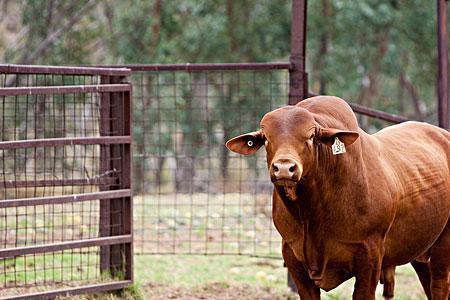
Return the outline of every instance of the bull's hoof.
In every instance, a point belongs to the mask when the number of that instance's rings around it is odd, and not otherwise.
[[[393,297],[384,297],[385,300],[393,300]]]

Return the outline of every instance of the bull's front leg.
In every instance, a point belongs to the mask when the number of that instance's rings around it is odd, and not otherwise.
[[[353,295],[353,300],[375,300],[375,294],[378,281],[380,277],[383,252],[383,246],[380,240],[371,239],[359,245],[354,257],[354,265],[353,265],[355,277],[356,278]]]
[[[292,250],[287,243],[283,241],[282,252],[284,260],[289,271],[297,287],[298,293],[301,300],[320,300],[320,290],[310,278],[306,269],[303,263],[297,260]]]
[[[395,271],[396,267],[394,266],[388,266],[390,267],[383,268],[381,275],[381,280],[383,284],[383,295],[385,300],[392,300],[394,296],[395,282]]]

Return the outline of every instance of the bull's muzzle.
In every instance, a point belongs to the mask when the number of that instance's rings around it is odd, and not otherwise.
[[[301,165],[299,165],[295,160],[285,158],[281,158],[273,162],[270,168],[271,181],[275,183],[279,181],[281,182],[288,181],[298,182],[300,179],[302,171]]]
[[[277,158],[271,165],[269,170],[271,179],[277,188],[284,190],[285,195],[291,200],[294,201],[297,199],[297,185],[301,178],[303,169],[301,164],[297,163],[295,160],[288,158]]]

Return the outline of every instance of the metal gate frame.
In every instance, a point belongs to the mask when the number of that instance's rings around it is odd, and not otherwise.
[[[24,149],[36,147],[50,147],[70,145],[100,145],[100,171],[120,170],[118,179],[112,178],[94,179],[87,183],[100,186],[100,191],[67,195],[36,197],[0,200],[0,208],[9,208],[50,204],[63,204],[94,200],[100,200],[99,233],[98,237],[37,245],[0,249],[0,258],[11,258],[22,255],[43,253],[96,246],[100,246],[100,271],[116,276],[123,269],[123,279],[110,282],[47,291],[2,298],[1,299],[34,299],[51,298],[61,295],[68,295],[122,289],[133,283],[133,244],[131,174],[131,111],[132,85],[124,81],[131,70],[112,68],[62,67],[11,65],[0,65],[0,73],[9,74],[82,75],[101,76],[100,85],[78,85],[15,87],[0,88],[0,97],[28,95],[46,95],[96,93],[100,94],[100,137],[71,137],[0,141],[0,150],[11,149]],[[70,180],[40,180],[36,182],[25,181],[1,182],[6,187],[26,187],[38,185],[44,186],[54,185],[63,186],[78,186],[86,184],[86,179],[74,179]],[[102,188],[103,180],[112,181],[107,188]]]

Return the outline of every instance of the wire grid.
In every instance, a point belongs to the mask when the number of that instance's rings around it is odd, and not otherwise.
[[[31,291],[44,291],[57,288],[72,287],[101,282],[108,282],[113,280],[109,274],[104,272],[100,272],[100,247],[87,247],[60,251],[28,255],[23,255],[12,258],[0,259],[0,297],[14,296],[27,293]]]
[[[260,120],[265,113],[286,104],[288,100],[288,72],[284,70],[213,71],[191,72],[182,71],[134,72],[132,78],[134,88],[133,149],[134,220],[135,246],[136,253],[165,254],[242,254],[256,256],[280,257],[281,243],[271,219],[271,201],[272,185],[269,179],[263,150],[252,156],[244,157],[231,153],[224,145],[229,138],[258,129]]]
[[[40,147],[4,150],[0,151],[1,164],[0,183],[0,199],[12,199],[98,191],[98,183],[107,184],[106,177],[112,184],[114,175],[112,170],[100,171],[99,167],[100,145],[70,145],[53,147]],[[92,137],[99,136],[100,110],[100,102],[99,95],[95,93],[82,93],[80,94],[9,96],[0,98],[0,112],[1,116],[0,127],[1,141],[7,141],[67,137]],[[60,75],[19,75],[15,77],[9,77],[3,74],[3,84],[10,78],[16,78],[16,85],[25,83],[29,86],[48,83],[55,85],[60,83],[69,84],[83,82],[83,84],[98,82],[93,76],[70,76],[66,79]]]
[[[63,146],[44,146],[0,150],[0,201],[6,199],[17,199],[94,192],[113,189],[119,184],[120,170],[102,170],[100,166],[101,145],[65,145]],[[0,97],[0,134],[2,142],[11,141],[69,137],[100,137],[100,95],[96,93],[74,93],[68,94],[10,96]],[[100,200],[92,200],[81,202],[0,208],[0,249],[12,248],[95,238],[100,236]],[[22,255],[0,259],[0,297],[4,295],[54,288],[60,285],[73,286],[106,280],[105,273],[99,274],[100,246],[39,254]],[[51,86],[99,84],[100,76],[36,74],[0,74],[0,87],[31,86]],[[123,226],[124,221],[120,219],[118,224],[102,224],[102,232],[112,232],[115,226]],[[120,160],[122,151],[111,153],[110,162]],[[111,215],[122,215],[118,212],[111,211]],[[117,253],[121,258],[124,253]]]

